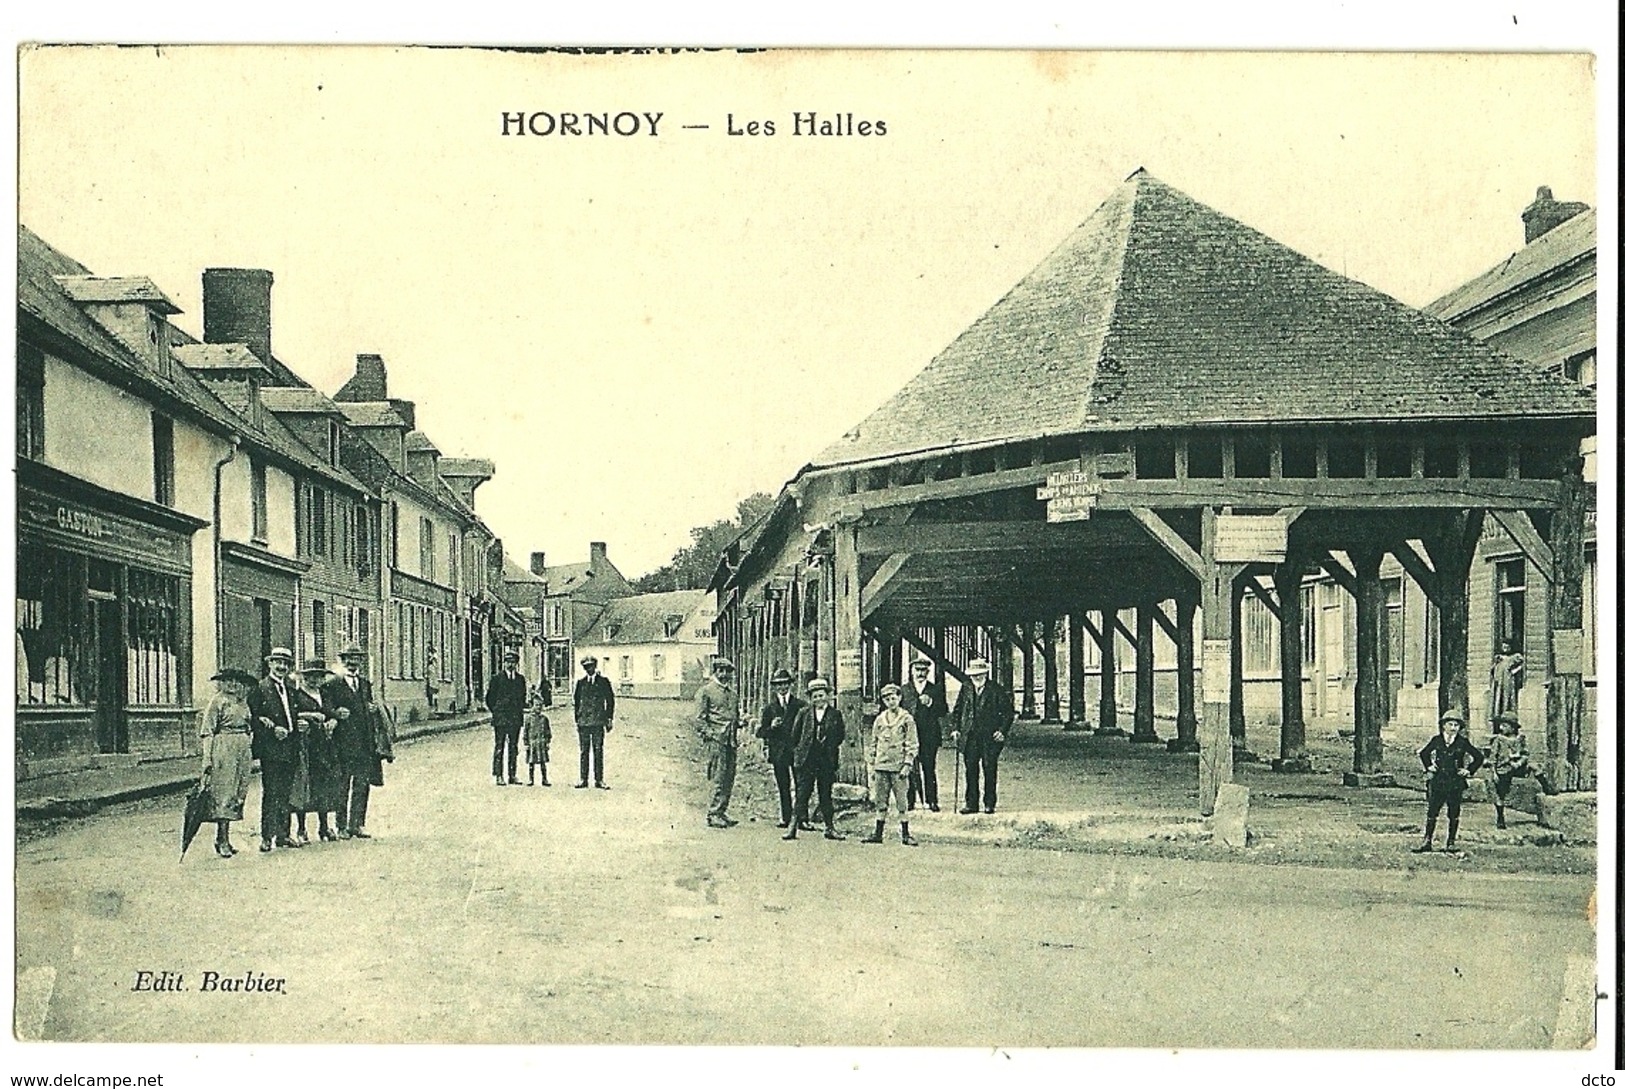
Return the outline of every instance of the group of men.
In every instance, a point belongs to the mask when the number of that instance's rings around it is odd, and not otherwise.
[[[957,702],[950,709],[944,683],[934,677],[930,660],[915,660],[908,683],[901,686],[901,705],[913,720],[917,737],[917,755],[908,771],[908,806],[921,802],[931,811],[940,811],[937,760],[945,726],[965,765],[965,791],[961,814],[996,811],[998,762],[1015,716],[1011,695],[990,679],[990,663],[978,657],[968,664]],[[809,804],[816,789],[826,839],[844,838],[834,827],[832,790],[848,728],[841,711],[833,705],[828,681],[816,676],[807,681],[805,701],[793,692],[793,675],[781,667],[770,678],[771,694],[762,711],[754,734],[764,742],[778,791],[783,839],[796,840],[798,831],[817,831],[809,822]],[[733,663],[723,656],[712,661],[712,676],[696,696],[695,725],[708,750],[708,774],[714,785],[706,823],[724,829],[738,823],[727,814],[734,783],[740,729],[749,722],[741,717]]]
[[[265,658],[266,676],[248,692],[252,753],[260,761],[262,790],[260,851],[304,847],[309,841],[305,833],[293,833],[294,813],[318,812],[323,840],[372,838],[365,828],[370,790],[384,782],[376,734],[376,711],[370,682],[360,674],[365,652],[353,643],[340,651],[341,672],[331,675],[324,661],[311,659],[304,664],[302,685],[292,679],[294,657],[288,648],[276,647]],[[297,803],[291,798],[300,775],[305,776]],[[329,828],[328,812],[334,813],[337,830]]]
[[[519,654],[511,648],[502,655],[502,669],[488,682],[482,699],[492,716],[493,736],[492,776],[497,786],[518,785],[517,768],[521,732],[527,708],[551,706],[551,687],[544,676],[533,689],[518,670]],[[604,767],[605,736],[614,729],[615,695],[611,681],[597,672],[597,658],[589,655],[582,659],[583,676],[575,684],[573,706],[580,753],[580,778],[575,787],[586,788],[590,780],[595,788],[608,790]]]

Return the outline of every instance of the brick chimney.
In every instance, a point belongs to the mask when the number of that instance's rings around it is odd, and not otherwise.
[[[1560,202],[1555,200],[1549,186],[1539,186],[1535,200],[1521,213],[1525,229],[1525,244],[1530,243],[1570,219],[1587,210],[1589,206],[1582,202]]]
[[[263,363],[271,360],[271,290],[274,276],[268,269],[206,268],[202,275],[204,342],[211,344],[240,343],[246,345]]]
[[[607,561],[607,544],[604,542],[590,542],[590,563],[594,566]]]
[[[387,386],[387,370],[380,354],[357,354],[354,376],[344,384],[334,396],[334,400],[344,402],[361,402],[384,401],[388,399]]]
[[[532,574],[541,577],[545,575],[545,552],[531,552],[529,562],[529,569]]]

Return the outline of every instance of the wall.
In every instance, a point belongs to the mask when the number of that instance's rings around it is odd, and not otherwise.
[[[51,356],[46,356],[44,398],[45,438],[45,463],[116,492],[150,501],[154,499],[151,405],[139,398],[99,380]]]

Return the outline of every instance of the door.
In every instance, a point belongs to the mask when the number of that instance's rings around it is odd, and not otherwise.
[[[104,753],[124,753],[129,751],[128,728],[125,710],[126,698],[127,658],[123,608],[118,593],[118,568],[104,561],[92,560],[88,566],[87,595],[89,599],[94,646],[92,664],[96,679],[95,725],[98,751]]]

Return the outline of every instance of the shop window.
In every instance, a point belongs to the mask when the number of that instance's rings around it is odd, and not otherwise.
[[[179,610],[180,585],[179,578],[132,569],[128,570],[125,606],[128,667],[128,697],[131,704],[141,706],[175,706],[181,701]]]
[[[267,469],[265,463],[256,459],[251,462],[252,537],[254,541],[262,544],[267,542],[269,536],[268,525]]]
[[[1526,561],[1520,558],[1497,563],[1495,584],[1497,597],[1494,637],[1496,651],[1503,643],[1510,644],[1512,653],[1523,654],[1525,645]]]
[[[17,375],[17,417],[16,450],[18,457],[36,461],[44,457],[44,357],[40,350],[28,344],[19,344]]]
[[[17,701],[19,705],[49,706],[82,706],[94,701],[94,692],[87,691],[89,634],[82,604],[85,574],[83,558],[70,553],[61,553],[31,545],[21,545],[18,551],[16,612],[17,630]]]
[[[173,506],[175,502],[175,469],[173,423],[171,419],[155,412],[152,417],[154,487],[154,501],[160,505]]]

